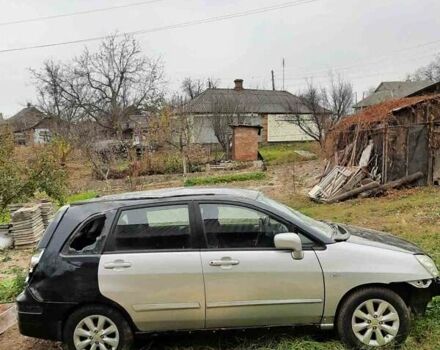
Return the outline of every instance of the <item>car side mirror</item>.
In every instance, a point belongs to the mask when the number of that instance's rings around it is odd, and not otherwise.
[[[275,247],[278,249],[285,249],[292,250],[292,254],[294,259],[299,260],[303,259],[304,255],[302,248],[302,243],[300,238],[298,234],[292,233],[282,233],[275,235],[274,240]]]

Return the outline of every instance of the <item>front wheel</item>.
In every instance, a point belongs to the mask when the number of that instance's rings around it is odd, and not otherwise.
[[[337,321],[337,327],[340,338],[350,349],[372,349],[385,346],[393,346],[397,347],[405,341],[409,333],[410,327],[410,313],[408,308],[402,299],[397,293],[385,288],[365,288],[357,291],[349,296],[341,307]]]
[[[64,328],[64,339],[67,350],[128,350],[132,348],[133,338],[132,332],[125,318],[116,310],[106,306],[100,305],[90,305],[75,311],[68,319]]]

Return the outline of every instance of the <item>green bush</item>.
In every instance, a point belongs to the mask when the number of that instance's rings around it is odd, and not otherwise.
[[[259,151],[263,158],[268,164],[275,165],[279,164],[292,163],[300,161],[307,160],[306,159],[294,151],[300,150],[307,151],[313,151],[313,142],[296,142],[298,143],[286,144],[277,144],[267,145],[260,147]]]
[[[7,207],[10,203],[21,201],[33,197],[37,191],[43,192],[60,203],[64,202],[66,187],[67,189],[67,175],[64,169],[60,164],[53,145],[41,146],[34,147],[32,156],[28,159],[21,161],[17,158],[14,147],[14,142],[11,130],[3,126],[0,129],[0,214],[4,214]]]
[[[5,278],[0,281],[0,303],[14,302],[16,297],[22,292],[25,286],[26,272],[23,270],[17,268],[11,271],[16,275],[10,278]]]
[[[98,194],[94,191],[86,191],[88,192],[83,192],[71,195],[66,198],[66,203],[71,203],[80,201],[84,201],[90,199],[96,198]]]
[[[184,186],[188,187],[191,186],[204,185],[225,183],[236,182],[240,181],[261,180],[265,179],[266,174],[262,172],[251,172],[249,173],[245,173],[222,175],[199,177],[189,178],[184,182]]]

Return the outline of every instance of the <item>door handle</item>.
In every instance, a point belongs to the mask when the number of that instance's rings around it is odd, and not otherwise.
[[[130,268],[133,265],[129,262],[126,262],[122,260],[115,260],[115,261],[108,263],[105,264],[104,267],[106,269],[118,270]]]
[[[232,266],[237,265],[239,264],[239,260],[227,259],[229,260],[224,259],[226,260],[213,260],[209,262],[209,265],[212,266]]]

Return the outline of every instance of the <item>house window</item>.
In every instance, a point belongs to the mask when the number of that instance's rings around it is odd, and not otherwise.
[[[45,144],[50,142],[51,138],[51,133],[49,129],[35,129],[34,134],[34,143],[37,144]]]

